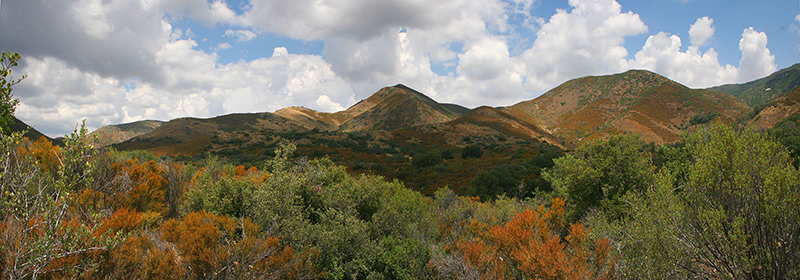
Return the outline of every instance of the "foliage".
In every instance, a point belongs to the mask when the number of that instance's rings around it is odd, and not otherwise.
[[[18,66],[18,62],[22,57],[17,53],[3,51],[0,55],[0,131],[6,135],[10,134],[10,127],[14,120],[14,112],[19,101],[12,96],[12,87],[22,81],[27,76],[25,75],[16,80],[11,77],[11,68]]]
[[[684,181],[668,168],[658,175],[655,186],[642,194],[632,193],[628,200],[633,205],[629,210],[625,223],[600,219],[596,222],[606,236],[617,236],[623,257],[623,269],[632,278],[780,279],[797,278],[800,273],[798,269],[800,218],[800,195],[798,191],[798,170],[791,165],[788,151],[779,144],[771,141],[764,135],[748,128],[737,130],[721,124],[713,124],[686,138],[686,151],[691,157]]]
[[[610,137],[607,141],[599,140],[582,143],[574,153],[554,160],[555,166],[541,175],[552,184],[557,194],[564,198],[570,206],[574,206],[570,215],[572,221],[584,216],[591,208],[598,208],[611,217],[619,217],[625,206],[620,199],[630,191],[643,191],[652,181],[654,167],[647,156],[643,154],[645,143],[635,135],[617,135]]]
[[[800,114],[792,114],[792,115],[778,123],[771,129],[769,131],[769,135],[775,138],[775,140],[781,143],[788,149],[796,167],[800,164]]]
[[[710,112],[708,113],[699,113],[691,117],[689,121],[691,125],[695,125],[708,123],[720,115],[716,112]]]
[[[532,194],[532,190],[529,190],[521,178],[524,172],[523,167],[516,165],[499,165],[488,171],[479,171],[472,181],[471,184],[470,194],[479,197],[483,200],[493,199],[500,195],[504,195],[521,198]]]
[[[441,154],[431,153],[421,153],[423,154],[418,154],[413,157],[412,162],[412,166],[416,168],[423,168],[433,166],[443,161]]]
[[[463,148],[461,155],[462,159],[475,158],[480,158],[482,157],[484,153],[480,146],[476,145],[471,145]]]
[[[616,259],[612,254],[609,239],[590,239],[586,228],[579,224],[572,224],[566,227],[563,220],[564,210],[564,202],[556,197],[548,210],[541,206],[535,210],[529,209],[516,214],[508,223],[489,227],[477,221],[472,221],[470,227],[478,237],[470,241],[462,241],[457,244],[457,250],[461,252],[469,265],[476,268],[485,279],[518,279],[522,278],[569,279],[609,279],[614,276]],[[561,233],[567,231],[566,237],[562,238]]]
[[[689,181],[683,198],[687,206],[685,216],[687,223],[686,233],[689,237],[688,243],[700,250],[697,261],[697,272],[713,277],[752,278],[800,278],[800,261],[797,248],[800,244],[800,237],[795,233],[800,232],[800,195],[798,191],[798,170],[791,165],[787,150],[777,143],[767,140],[765,136],[749,129],[738,131],[724,125],[716,125],[702,130],[686,140],[688,149],[695,156],[695,164],[689,171]],[[703,269],[714,269],[711,273]]]
[[[99,213],[88,211],[76,214],[70,211],[75,199],[74,191],[84,188],[93,181],[91,160],[94,154],[86,140],[85,127],[82,127],[65,140],[65,147],[61,149],[38,142],[28,146],[19,133],[4,135],[0,138],[0,250],[2,259],[0,263],[0,274],[10,278],[35,278],[45,275],[77,275],[83,271],[97,266],[98,260],[90,256],[95,253],[105,251],[114,246],[122,240],[104,234],[98,231]],[[52,153],[54,157],[46,156]]]

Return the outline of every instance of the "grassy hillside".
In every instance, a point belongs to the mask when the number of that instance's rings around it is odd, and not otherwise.
[[[158,127],[164,123],[160,121],[145,120],[130,123],[115,125],[104,126],[88,134],[93,137],[96,135],[98,140],[98,146],[103,147],[123,142],[132,138],[148,132]]]
[[[421,93],[400,84],[392,87],[383,88],[365,100],[338,114],[352,117],[340,126],[340,130],[345,131],[374,130],[392,130],[427,124],[444,122],[454,119],[459,115]]]
[[[43,134],[34,128],[15,117],[10,127],[12,132],[27,131],[22,136],[34,141],[35,141],[43,137],[48,140],[55,144],[59,144],[62,142],[59,140],[55,140]]]
[[[709,88],[711,90],[726,92],[741,99],[751,107],[758,107],[767,103],[771,100],[788,92],[800,86],[800,62],[790,67],[778,71],[764,78],[742,84],[730,84]]]
[[[780,122],[794,114],[800,113],[800,87],[795,88],[795,89],[777,97],[760,106],[758,109],[753,112],[753,118],[748,121],[751,123],[760,128],[771,128]]]
[[[627,133],[639,133],[647,142],[668,143],[679,140],[679,134],[693,126],[717,117],[732,122],[751,108],[728,93],[692,89],[652,72],[641,70],[631,70],[624,73],[606,76],[587,77],[571,80],[535,99],[504,108],[504,112],[536,125],[568,142],[575,143],[589,139],[604,138],[614,134]]]

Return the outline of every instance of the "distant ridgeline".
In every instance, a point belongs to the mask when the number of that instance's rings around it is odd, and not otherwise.
[[[222,157],[241,165],[257,165],[270,158],[281,139],[295,141],[300,154],[313,158],[326,156],[358,173],[372,173],[403,180],[407,185],[429,194],[441,187],[449,185],[457,191],[467,191],[479,171],[492,170],[494,166],[507,164],[520,171],[514,177],[528,185],[535,185],[539,181],[538,166],[530,162],[531,157],[553,155],[555,150],[567,151],[584,141],[607,138],[613,135],[635,133],[648,142],[663,144],[680,141],[682,134],[713,121],[728,123],[747,122],[763,128],[769,128],[800,110],[794,98],[797,93],[799,65],[795,65],[762,79],[740,85],[727,85],[706,89],[692,89],[650,71],[633,70],[613,75],[584,77],[568,81],[537,98],[506,107],[496,108],[484,106],[472,109],[453,104],[442,104],[402,84],[384,88],[345,110],[333,113],[320,112],[302,107],[288,107],[272,113],[231,114],[208,119],[182,118],[166,122],[148,121],[103,127],[92,133],[100,138],[101,146],[108,145],[120,150],[147,150],[158,156],[172,156],[179,160],[197,161],[210,155]],[[484,151],[481,157],[462,156],[467,148]],[[413,164],[415,158],[422,156],[430,162],[423,167]],[[543,186],[526,186],[533,189]]]

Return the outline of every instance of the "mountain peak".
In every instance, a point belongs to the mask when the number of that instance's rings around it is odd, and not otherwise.
[[[425,124],[445,122],[453,119],[459,115],[424,94],[401,84],[393,86],[382,88],[368,98],[337,114],[345,116],[349,120],[342,125],[341,129],[345,131],[351,131],[371,129],[391,130]]]
[[[605,137],[609,135],[624,132],[640,133],[645,140],[660,143],[679,141],[679,134],[691,125],[689,120],[694,116],[700,114],[718,114],[722,119],[734,120],[750,108],[732,96],[725,93],[691,89],[658,74],[645,70],[630,70],[622,73],[612,75],[585,77],[571,80],[533,100],[520,103],[504,109],[508,113],[550,131],[555,135],[576,143],[582,140]]]

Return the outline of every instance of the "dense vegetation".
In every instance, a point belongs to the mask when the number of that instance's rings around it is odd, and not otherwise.
[[[472,278],[499,279],[522,278],[735,278],[799,278],[800,178],[787,149],[765,134],[715,123],[685,138],[683,145],[654,147],[629,134],[591,142],[554,161],[542,176],[551,183],[553,191],[539,190],[516,196],[461,197],[446,187],[429,197],[377,176],[353,175],[327,158],[310,160],[295,154],[295,145],[285,141],[275,151],[275,156],[257,167],[233,166],[211,157],[195,165],[184,165],[141,152],[100,151],[93,148],[83,129],[66,138],[63,148],[44,140],[31,142],[14,133],[0,140],[0,214],[1,276],[8,278],[233,278],[427,279]],[[478,180],[512,181],[519,167],[499,166]]]
[[[43,138],[33,142],[17,132],[0,135],[0,277],[11,279],[437,279],[595,279],[625,278],[800,279],[800,171],[795,167],[798,119],[794,116],[766,133],[711,121],[675,145],[654,146],[631,134],[585,142],[570,154],[537,145],[534,153],[517,153],[512,162],[480,169],[463,197],[448,187],[439,188],[427,195],[398,181],[375,175],[357,175],[325,156],[309,159],[293,141],[280,140],[268,157],[251,159],[252,165],[233,164],[215,155],[184,163],[139,151],[121,152],[111,149],[96,149],[83,126],[65,138],[62,147]],[[452,162],[471,163],[500,153],[505,148],[473,144],[460,151],[432,150],[412,157],[408,173],[425,173]]]

